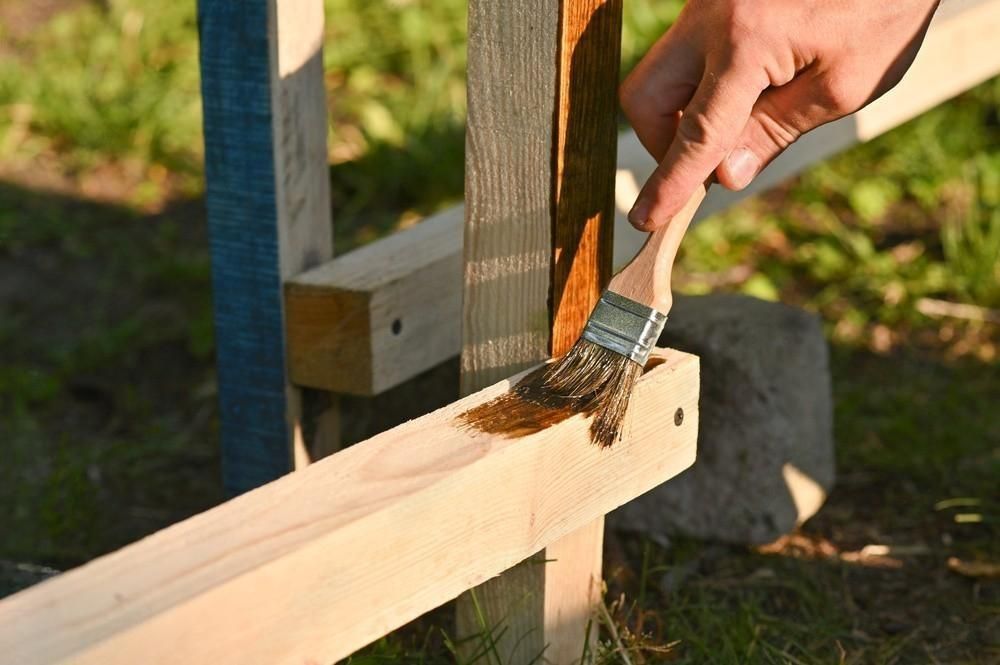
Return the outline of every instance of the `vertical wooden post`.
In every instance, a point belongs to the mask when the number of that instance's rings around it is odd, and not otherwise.
[[[469,109],[466,169],[465,286],[463,312],[462,389],[466,394],[549,356],[565,353],[577,338],[611,273],[616,131],[616,91],[620,56],[621,0],[471,0],[469,12]],[[492,629],[502,663],[534,663],[541,653],[548,662],[560,664],[578,661],[587,641],[593,646],[597,630],[586,631],[592,609],[600,594],[603,519],[599,519],[489,582],[460,597],[457,609],[457,633],[460,639]],[[482,646],[473,639],[468,642],[470,654]]]
[[[326,144],[327,130],[322,58],[323,0],[198,0],[209,229],[210,233],[225,486],[232,492],[242,492],[280,476],[308,459],[307,435],[327,435],[303,430],[303,411],[319,412],[286,378],[282,290],[282,280],[332,257],[332,234]]]

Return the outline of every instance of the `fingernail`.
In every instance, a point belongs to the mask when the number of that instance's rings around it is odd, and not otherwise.
[[[733,184],[737,189],[741,189],[745,187],[752,181],[758,170],[759,162],[755,154],[747,148],[742,147],[733,151],[726,159],[728,171]]]
[[[638,228],[642,228],[646,225],[649,213],[650,207],[649,203],[644,199],[638,199],[630,211],[628,215],[629,222],[634,226]]]

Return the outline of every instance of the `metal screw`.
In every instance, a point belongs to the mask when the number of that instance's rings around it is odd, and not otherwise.
[[[684,417],[684,413],[682,408],[677,408],[674,415],[674,420],[675,426],[679,426],[683,423]]]

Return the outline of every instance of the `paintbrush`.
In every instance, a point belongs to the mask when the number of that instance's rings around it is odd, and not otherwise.
[[[672,304],[671,275],[679,244],[706,193],[705,185],[700,187],[671,220],[651,234],[635,257],[613,277],[591,314],[581,336],[568,353],[525,377],[507,393],[460,415],[459,420],[468,426],[492,433],[515,435],[533,432],[578,413],[595,416],[590,429],[592,441],[603,448],[610,446],[621,438],[622,428],[633,386],[640,375],[663,328]]]

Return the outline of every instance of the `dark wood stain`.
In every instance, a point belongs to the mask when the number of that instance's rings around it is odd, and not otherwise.
[[[536,433],[565,420],[579,412],[580,405],[574,405],[568,400],[553,400],[546,403],[535,401],[526,396],[524,388],[538,385],[546,368],[542,366],[526,376],[508,392],[463,413],[458,418],[459,422],[465,426],[488,433],[501,435],[510,438],[516,438]]]
[[[460,426],[510,438],[517,438],[537,433],[578,414],[588,417],[607,412],[609,403],[624,398],[625,402],[609,422],[599,416],[591,426],[591,441],[602,447],[609,447],[618,439],[629,396],[637,377],[666,362],[661,356],[650,359],[641,371],[627,359],[616,371],[608,373],[612,376],[610,389],[603,385],[595,385],[592,390],[576,391],[568,395],[555,391],[547,380],[556,366],[565,359],[538,368],[524,377],[506,393],[460,414],[457,419]]]
[[[575,0],[563,3],[562,12],[558,101],[555,110],[557,141],[555,146],[553,191],[554,203],[551,302],[551,353],[555,358],[566,354],[575,343],[612,272],[614,204],[617,138],[617,100],[622,22],[622,0]]]

